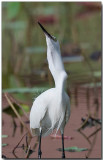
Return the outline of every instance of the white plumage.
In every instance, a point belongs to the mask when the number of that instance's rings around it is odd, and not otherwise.
[[[54,79],[55,83],[55,88],[52,88],[44,92],[36,98],[34,102],[33,103],[30,114],[30,125],[31,131],[34,136],[38,136],[40,135],[40,131],[42,128],[42,136],[46,136],[50,134],[53,130],[53,129],[57,128],[56,133],[60,127],[61,134],[62,133],[64,132],[65,123],[66,124],[69,118],[70,114],[70,101],[68,96],[66,92],[65,91],[65,84],[67,77],[62,60],[59,43],[60,42],[56,41],[55,37],[48,35],[47,30],[45,34],[45,30],[44,32],[46,37],[47,47],[47,58],[50,71]]]

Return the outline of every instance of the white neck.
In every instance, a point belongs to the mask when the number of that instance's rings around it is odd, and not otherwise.
[[[55,86],[55,87],[58,91],[61,96],[63,96],[65,90],[64,90],[67,77],[66,71],[65,73],[64,71],[57,75],[58,77],[57,79],[56,77]]]

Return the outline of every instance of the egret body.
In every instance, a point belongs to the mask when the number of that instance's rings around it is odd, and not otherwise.
[[[64,67],[61,55],[59,43],[54,36],[52,36],[46,31],[42,25],[38,22],[38,23],[44,32],[45,36],[46,36],[47,50],[47,58],[50,71],[54,79],[55,84],[55,88],[52,88],[44,92],[36,98],[34,102],[33,103],[30,113],[30,126],[33,136],[40,136],[39,146],[38,155],[40,159],[41,157],[41,136],[45,136],[49,135],[56,127],[56,134],[59,129],[60,129],[62,136],[62,149],[63,147],[62,154],[62,158],[65,158],[64,145],[64,136],[63,138],[64,132],[64,128],[70,116],[70,102],[69,97],[65,91],[65,85],[67,77],[67,74],[64,68]]]

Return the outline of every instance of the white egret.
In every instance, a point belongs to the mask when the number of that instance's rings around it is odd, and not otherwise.
[[[60,129],[62,137],[62,158],[65,158],[64,143],[64,128],[70,116],[70,102],[69,97],[65,91],[65,83],[67,78],[67,74],[64,68],[61,55],[59,43],[54,36],[52,36],[46,31],[42,25],[38,22],[38,23],[44,32],[45,36],[46,36],[47,50],[47,58],[50,70],[55,82],[55,88],[52,88],[44,92],[40,95],[37,97],[33,103],[30,113],[30,128],[33,136],[40,136],[39,141],[38,158],[41,158],[41,153],[42,155],[41,148],[41,137],[49,135],[55,128],[57,128],[56,133]]]

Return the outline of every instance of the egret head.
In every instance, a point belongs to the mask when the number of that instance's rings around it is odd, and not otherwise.
[[[57,38],[48,33],[44,27],[39,23],[41,22],[38,22],[38,23],[47,37],[48,37],[54,41],[56,42],[57,40],[55,39]]]
[[[39,23],[41,22],[38,22],[39,25],[43,31],[46,37],[46,39],[47,45],[50,49],[51,47],[57,49],[55,48],[59,49],[59,43],[57,39],[55,39],[57,38],[48,33],[44,27]]]

